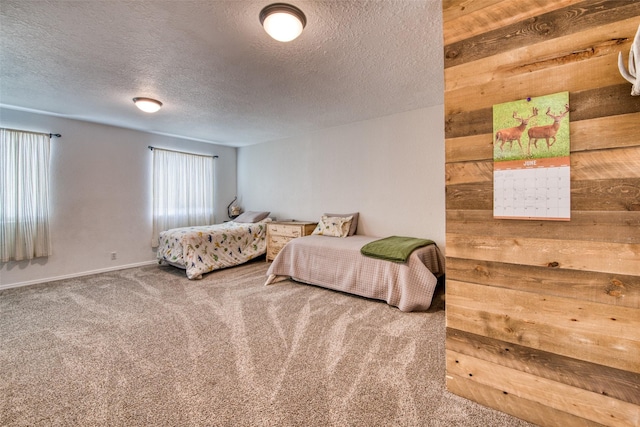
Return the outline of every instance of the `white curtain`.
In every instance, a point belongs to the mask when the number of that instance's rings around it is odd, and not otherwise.
[[[158,246],[158,238],[161,231],[179,227],[214,224],[214,160],[212,156],[203,156],[153,148],[153,226],[152,247]]]
[[[17,261],[51,255],[51,248],[49,222],[49,176],[50,138],[48,134],[33,133],[6,129],[0,129],[0,262]]]

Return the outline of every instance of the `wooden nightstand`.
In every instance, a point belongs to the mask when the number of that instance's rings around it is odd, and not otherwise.
[[[267,246],[266,261],[272,261],[284,246],[291,240],[295,238],[310,235],[317,225],[317,223],[300,221],[275,221],[267,223]]]

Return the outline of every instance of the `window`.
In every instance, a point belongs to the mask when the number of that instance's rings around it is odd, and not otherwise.
[[[172,228],[212,224],[214,220],[214,204],[213,200],[214,176],[214,157],[197,155],[153,148],[153,228],[152,247],[158,246],[159,233]]]
[[[0,129],[0,262],[26,260],[51,255],[51,249],[49,223],[49,178],[50,136],[46,134]]]

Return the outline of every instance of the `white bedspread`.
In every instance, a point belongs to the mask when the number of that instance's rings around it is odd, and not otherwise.
[[[366,244],[377,239],[377,237],[356,235],[345,238],[312,235],[294,239],[287,244],[276,257],[267,272],[266,285],[289,277],[296,281],[320,286],[361,296],[385,301],[390,305],[397,307],[402,311],[423,311],[430,307],[437,281],[437,276],[444,274],[444,258],[435,244],[414,250],[405,264],[366,257],[360,253],[360,248]]]
[[[188,279],[200,279],[203,273],[244,263],[266,252],[266,223],[272,220],[268,218],[256,223],[237,223],[232,221],[214,225],[171,229],[160,233],[160,245],[157,252],[157,257],[160,262],[166,262],[178,267],[186,269]]]

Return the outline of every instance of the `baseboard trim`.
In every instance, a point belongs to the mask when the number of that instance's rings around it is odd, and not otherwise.
[[[120,270],[144,266],[148,265],[157,264],[158,260],[153,260],[151,261],[147,261],[136,263],[105,268],[82,272],[59,276],[32,280],[23,282],[19,282],[6,285],[0,285],[0,290],[20,287],[32,285],[73,278]]]

